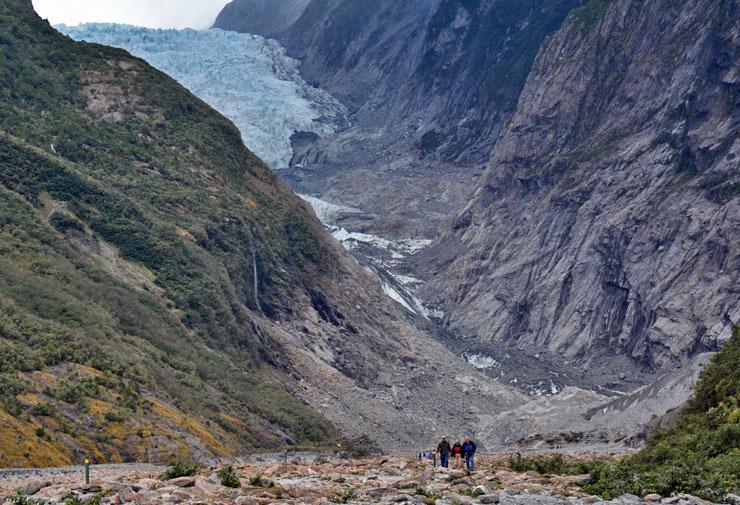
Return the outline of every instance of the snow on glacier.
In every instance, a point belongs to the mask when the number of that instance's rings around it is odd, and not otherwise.
[[[286,168],[292,156],[290,137],[295,131],[308,131],[323,135],[333,132],[346,113],[344,107],[328,93],[310,86],[299,76],[298,61],[287,56],[285,50],[278,42],[255,35],[237,33],[218,29],[196,30],[153,29],[113,24],[84,24],[76,27],[60,25],[55,28],[72,38],[122,48],[171,76],[194,94],[233,121],[241,133],[246,145],[274,169]]]

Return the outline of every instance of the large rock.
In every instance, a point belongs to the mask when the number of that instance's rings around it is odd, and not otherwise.
[[[25,485],[21,490],[22,493],[27,496],[31,496],[36,494],[42,489],[50,485],[50,482],[46,480],[33,480]]]
[[[495,504],[499,503],[500,500],[499,495],[495,494],[486,494],[488,495],[483,495],[478,498],[481,504]]]
[[[196,479],[192,477],[181,477],[177,478],[171,479],[167,481],[168,485],[180,487],[181,488],[194,486],[196,482]]]

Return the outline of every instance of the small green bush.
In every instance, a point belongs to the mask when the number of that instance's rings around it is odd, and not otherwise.
[[[195,474],[199,469],[201,465],[194,463],[189,463],[175,460],[169,463],[165,472],[162,476],[163,480],[169,480],[180,477],[191,476]]]
[[[231,465],[226,465],[217,471],[217,475],[220,480],[221,484],[226,487],[233,488],[239,488],[241,484],[233,466]]]
[[[124,415],[120,412],[114,411],[107,411],[104,416],[107,421],[116,423],[119,422],[123,422],[125,418],[124,419]]]
[[[275,486],[273,482],[263,478],[261,474],[256,475],[251,477],[249,481],[251,486],[258,487],[267,488]]]

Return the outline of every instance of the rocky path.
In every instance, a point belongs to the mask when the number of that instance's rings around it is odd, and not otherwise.
[[[96,505],[102,493],[101,505],[136,504],[209,504],[240,505],[360,503],[397,503],[451,505],[486,504],[517,505],[588,505],[604,502],[600,498],[584,494],[576,483],[585,476],[558,476],[511,472],[501,468],[502,456],[480,456],[476,472],[453,469],[433,468],[432,464],[407,455],[351,460],[332,460],[292,458],[285,462],[272,460],[242,464],[235,467],[241,487],[233,488],[222,486],[216,473],[217,467],[205,467],[194,476],[163,481],[161,476],[163,468],[150,465],[104,465],[92,467],[92,484],[84,485],[84,469],[76,467],[54,471],[37,471],[0,476],[0,496],[11,496],[18,491],[36,501],[6,500],[6,504],[25,503],[70,503]],[[607,503],[615,505],[636,505],[649,502],[660,502],[681,505],[707,505],[701,499],[688,496],[677,496],[664,499],[656,495],[643,498],[627,495]],[[71,495],[76,501],[67,501]]]

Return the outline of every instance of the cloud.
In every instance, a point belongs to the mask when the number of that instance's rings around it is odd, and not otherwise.
[[[154,28],[206,28],[210,27],[221,9],[230,0],[33,0],[33,4],[40,16],[47,18],[53,24],[63,23],[71,26],[88,22],[105,22],[129,24]]]

